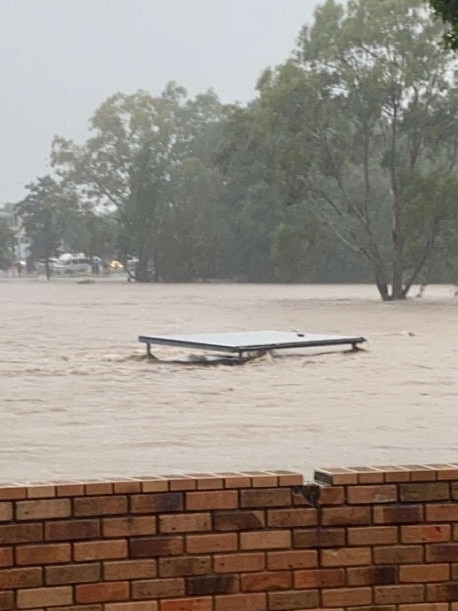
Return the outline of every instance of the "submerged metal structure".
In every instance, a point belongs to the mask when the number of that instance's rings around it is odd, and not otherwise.
[[[139,336],[137,341],[146,344],[147,353],[150,358],[155,358],[151,350],[151,345],[157,345],[179,347],[210,351],[222,352],[236,355],[243,361],[244,355],[254,353],[259,355],[276,350],[326,346],[350,345],[353,349],[357,349],[358,345],[367,341],[363,336],[345,336],[264,330],[262,331],[211,333],[196,334]]]

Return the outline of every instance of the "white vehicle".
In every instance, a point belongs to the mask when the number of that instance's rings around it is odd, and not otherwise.
[[[92,263],[91,259],[86,257],[82,254],[77,255],[65,254],[59,257],[52,265],[53,272],[57,274],[76,273],[92,273]]]

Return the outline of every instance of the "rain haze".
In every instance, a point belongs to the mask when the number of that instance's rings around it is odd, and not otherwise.
[[[132,93],[142,88],[158,95],[168,81],[173,80],[187,88],[191,95],[213,88],[224,102],[245,102],[254,96],[257,77],[265,67],[282,62],[288,55],[302,25],[312,19],[317,0],[122,0],[2,0],[0,4],[0,60],[2,79],[0,114],[2,119],[0,202],[16,201],[25,195],[23,185],[50,171],[47,161],[52,137],[57,134],[81,142],[87,134],[88,119],[103,100],[116,92]]]
[[[362,12],[339,42],[333,88],[359,103],[342,104],[341,96],[331,96],[319,62],[301,76],[289,67],[262,90],[262,103],[226,114],[212,95],[194,97],[212,87],[224,103],[254,99],[258,77],[267,66],[280,65],[289,56],[302,25],[312,22],[316,1],[303,0],[0,0],[0,31],[3,89],[0,203],[19,201],[31,180],[28,196],[17,206],[5,206],[0,218],[0,421],[4,432],[0,446],[0,481],[38,481],[190,472],[293,469],[310,476],[317,466],[455,463],[458,450],[458,354],[457,279],[458,83],[451,68],[457,59],[437,52],[443,26],[432,28],[427,12],[404,12],[406,3],[391,2],[389,12],[376,0],[363,2],[376,12]],[[155,346],[150,359],[138,337],[267,330],[367,338],[363,351],[329,346],[254,354],[254,358],[216,361],[193,346]],[[58,178],[42,178],[54,134],[86,143],[89,119],[102,102],[117,92],[133,94],[141,89],[148,94],[132,96],[139,105],[105,104],[94,139],[83,148],[61,149]],[[327,17],[316,25],[316,52],[328,54],[334,47]],[[160,95],[171,80],[188,89],[191,103]],[[365,65],[363,29],[381,51]],[[401,76],[385,59],[410,57]],[[345,49],[354,56],[366,70],[348,70]],[[412,87],[424,92],[425,104],[412,97]],[[98,205],[107,196],[117,209]],[[449,74],[451,79],[432,78],[431,74]]]

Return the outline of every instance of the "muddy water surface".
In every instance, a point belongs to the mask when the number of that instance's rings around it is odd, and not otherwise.
[[[310,476],[316,466],[458,461],[458,303],[450,287],[430,287],[423,298],[399,303],[380,303],[372,286],[138,285],[112,281],[83,285],[71,280],[45,282],[0,279],[0,481],[40,481],[52,479],[260,469],[294,469]],[[365,335],[369,340],[366,351],[350,353],[343,349],[305,349],[235,367],[207,367],[148,362],[136,337],[140,334],[250,330],[270,329]],[[162,347],[157,352],[161,358],[186,359],[190,352]]]

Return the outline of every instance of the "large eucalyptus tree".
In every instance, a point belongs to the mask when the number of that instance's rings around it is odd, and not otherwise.
[[[286,64],[264,73],[260,80],[260,120],[276,137],[276,181],[288,195],[290,201],[315,214],[332,232],[334,236],[369,264],[383,300],[403,299],[419,277],[434,249],[440,233],[455,216],[457,186],[456,171],[458,144],[458,90],[455,78],[455,58],[439,46],[444,30],[421,0],[350,0],[345,6],[329,0],[316,10],[314,26],[302,29],[294,56]]]

